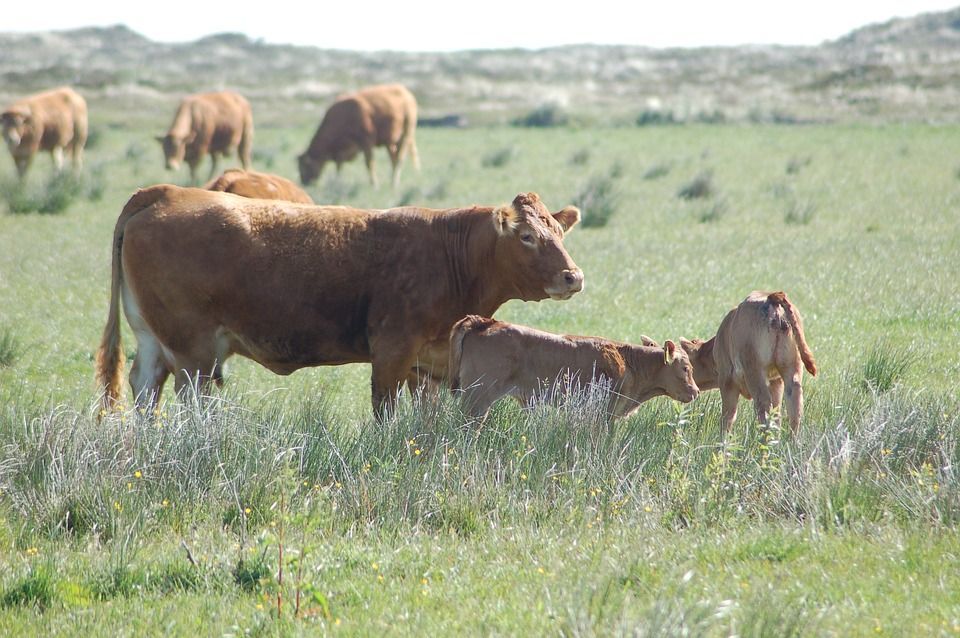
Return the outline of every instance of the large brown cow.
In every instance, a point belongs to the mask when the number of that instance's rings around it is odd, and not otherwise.
[[[791,303],[784,292],[753,292],[725,316],[715,336],[708,340],[681,340],[681,345],[688,354],[693,365],[695,380],[701,390],[720,388],[724,425],[728,432],[736,418],[740,395],[753,400],[758,420],[764,426],[768,425],[770,410],[780,406],[784,393],[787,397],[786,410],[793,431],[797,432],[802,417],[803,403],[801,380],[804,367],[812,376],[817,374],[816,362],[806,342],[800,313]]]
[[[327,111],[307,150],[298,157],[301,181],[305,186],[313,183],[320,175],[327,160],[335,162],[338,172],[344,162],[352,160],[358,153],[363,152],[371,182],[376,188],[377,180],[374,168],[373,149],[377,146],[386,146],[391,161],[393,186],[399,183],[400,164],[408,151],[418,171],[419,160],[414,137],[417,120],[417,103],[412,93],[400,84],[370,86],[354,93],[339,96]]]
[[[82,166],[82,156],[88,133],[87,105],[83,97],[70,88],[63,87],[26,97],[13,103],[0,116],[3,136],[13,157],[20,179],[24,177],[37,151],[49,151],[58,171],[62,170],[64,149],[70,152],[72,165],[75,170]]]
[[[462,392],[465,409],[474,416],[483,417],[494,402],[507,395],[526,403],[541,397],[549,397],[565,390],[567,385],[583,387],[602,379],[610,384],[611,392],[608,410],[610,416],[618,418],[630,415],[644,402],[655,397],[666,395],[678,401],[689,402],[696,398],[698,391],[688,356],[670,340],[662,346],[640,346],[594,337],[559,335],[527,327],[471,315],[456,323],[451,332],[449,373],[452,390]]]
[[[221,381],[221,364],[234,353],[248,357],[280,375],[308,366],[368,362],[372,363],[372,402],[377,415],[394,404],[399,386],[417,365],[436,377],[445,374],[451,326],[469,313],[491,314],[507,300],[566,299],[583,288],[583,274],[563,248],[563,234],[579,221],[580,213],[573,206],[551,215],[535,193],[519,194],[510,205],[441,210],[410,208],[370,211],[338,206],[314,206],[244,198],[224,193],[160,185],[138,191],[126,204],[116,224],[112,253],[112,279],[109,315],[97,357],[97,374],[109,406],[119,399],[123,365],[118,310],[120,301],[139,345],[130,378],[135,397],[142,406],[156,400],[168,375],[174,372],[178,391],[192,379]]]
[[[308,194],[291,181],[281,176],[265,173],[239,169],[228,169],[221,175],[203,187],[207,190],[227,192],[249,198],[266,199],[276,199],[299,203],[313,204],[314,203]]]
[[[208,180],[216,174],[218,155],[226,156],[236,151],[244,169],[250,169],[253,134],[253,120],[250,105],[244,97],[232,91],[224,91],[192,95],[183,99],[178,108],[173,122],[167,134],[156,138],[163,146],[166,169],[177,170],[183,161],[189,166],[192,183],[197,183],[196,170],[206,155],[210,154],[212,165]]]

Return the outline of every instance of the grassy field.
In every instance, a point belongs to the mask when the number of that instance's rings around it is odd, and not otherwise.
[[[381,426],[370,418],[368,365],[310,369],[279,378],[245,360],[231,360],[227,388],[206,402],[167,400],[157,415],[119,414],[98,423],[92,359],[107,314],[110,239],[117,214],[135,188],[163,181],[186,182],[186,172],[166,174],[152,133],[100,125],[83,175],[63,213],[12,212],[2,203],[36,199],[48,189],[49,158],[38,157],[25,193],[16,193],[12,160],[0,161],[0,634],[309,635],[317,633],[647,635],[952,635],[960,633],[960,490],[956,476],[960,430],[956,338],[960,331],[959,128],[926,126],[691,126],[603,128],[420,130],[421,175],[406,166],[399,190],[369,188],[361,161],[347,166],[338,180],[329,174],[312,193],[316,200],[378,208],[410,202],[438,207],[508,202],[519,191],[537,191],[553,210],[577,200],[589,218],[608,213],[606,224],[573,229],[564,244],[586,274],[586,290],[567,302],[507,303],[497,317],[552,330],[628,340],[709,337],[727,310],[755,289],[785,289],[802,313],[821,375],[805,378],[806,422],[797,437],[757,431],[746,403],[729,438],[719,431],[719,396],[710,391],[687,407],[655,399],[626,421],[608,425],[597,416],[597,396],[584,396],[559,407],[498,405],[485,429],[466,429],[453,400],[419,406],[405,399],[397,417]],[[312,126],[257,129],[254,167],[292,177]],[[388,161],[379,153],[380,182],[387,183]],[[125,325],[125,348],[136,348]],[[686,200],[680,191],[707,193]]]

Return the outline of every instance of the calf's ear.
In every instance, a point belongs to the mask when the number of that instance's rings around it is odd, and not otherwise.
[[[581,220],[581,211],[575,206],[570,205],[558,212],[553,214],[554,219],[561,225],[565,233],[567,232]]]
[[[659,343],[645,335],[640,336],[641,345],[649,347],[660,347]]]
[[[676,353],[676,345],[672,340],[667,340],[664,344],[664,360],[665,364],[669,365],[674,361]]]
[[[165,140],[165,136],[158,135],[154,137],[159,143],[163,144]]]

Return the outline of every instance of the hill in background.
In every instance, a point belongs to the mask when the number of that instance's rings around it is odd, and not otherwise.
[[[229,87],[241,91],[254,102],[259,124],[313,124],[335,94],[367,84],[398,81],[408,84],[419,98],[423,115],[430,117],[453,113],[463,114],[473,123],[503,123],[540,107],[553,106],[577,120],[601,124],[682,121],[957,121],[960,78],[960,8],[863,27],[837,40],[814,47],[754,46],[683,49],[582,45],[534,50],[487,50],[444,53],[361,52],[264,43],[236,34],[218,34],[188,43],[169,44],[152,41],[122,26],[27,34],[0,34],[0,100],[5,103],[21,95],[64,83],[78,87],[96,109],[126,123],[169,116],[174,103],[185,93]]]

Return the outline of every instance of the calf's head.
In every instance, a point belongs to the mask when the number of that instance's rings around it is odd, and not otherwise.
[[[549,297],[556,300],[565,300],[583,289],[584,279],[582,270],[576,265],[563,246],[563,237],[580,219],[580,210],[570,205],[556,213],[550,213],[535,193],[518,194],[511,205],[498,208],[493,211],[495,225],[498,234],[495,255],[498,276],[514,291],[515,297],[527,301],[535,301]]]
[[[676,400],[684,403],[692,401],[699,395],[699,389],[694,379],[693,368],[686,352],[672,341],[668,340],[663,344],[664,358],[664,367],[659,374],[662,386],[667,395]]]

